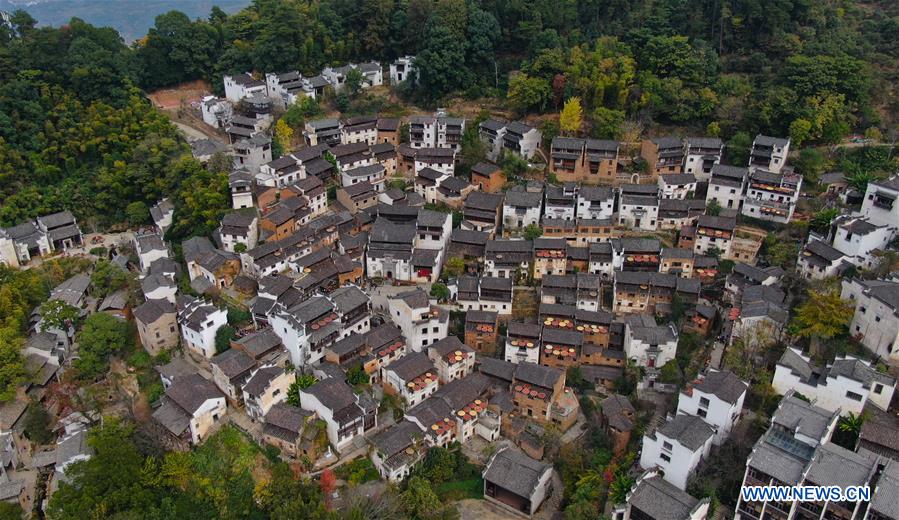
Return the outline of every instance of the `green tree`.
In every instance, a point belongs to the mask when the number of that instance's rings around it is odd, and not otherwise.
[[[109,314],[103,313],[94,313],[86,318],[83,326],[76,339],[79,345],[79,357],[74,361],[74,365],[78,372],[79,377],[86,379],[93,379],[103,374],[107,369],[109,356],[123,351],[132,340],[127,323]]]
[[[446,504],[442,503],[431,487],[429,481],[414,475],[408,482],[405,490],[400,494],[400,502],[404,511],[408,518],[415,520],[453,520],[459,518],[459,513],[452,504]]]
[[[6,402],[16,397],[16,390],[19,385],[25,382],[29,374],[26,368],[22,350],[25,344],[25,339],[15,330],[9,327],[1,327],[0,332],[0,402]]]
[[[131,203],[127,206],[125,211],[129,224],[133,226],[139,226],[148,223],[150,215],[149,210],[145,202],[141,201],[136,201]]]
[[[352,99],[353,98],[357,97],[360,93],[362,89],[364,81],[364,76],[360,70],[356,68],[352,68],[347,72],[344,85]]]
[[[821,174],[825,172],[829,165],[829,161],[825,155],[819,151],[813,148],[807,148],[800,151],[798,160],[795,163],[796,169],[804,176],[804,182],[817,183],[820,178]]]
[[[437,282],[431,285],[430,296],[435,298],[439,301],[444,301],[448,300],[450,296],[450,292],[446,285],[440,282]]]
[[[417,92],[426,99],[431,101],[440,99],[463,86],[467,73],[465,66],[464,40],[454,35],[452,29],[444,24],[437,18],[433,18],[426,26],[423,47],[416,57],[415,65],[418,76]]]
[[[750,152],[753,140],[751,136],[746,132],[737,132],[727,143],[727,152],[730,164],[739,165],[744,165],[748,164]]]
[[[831,223],[840,213],[839,209],[835,208],[826,208],[815,214],[809,224],[809,228],[819,233],[827,233]]]
[[[286,399],[287,403],[293,406],[300,407],[300,402],[299,391],[308,388],[313,385],[318,381],[312,374],[297,374],[294,382],[289,387]]]
[[[33,401],[29,405],[24,418],[24,431],[27,438],[37,444],[48,444],[54,439],[53,434],[50,428],[51,419],[50,415],[44,407],[39,402]]]
[[[40,308],[41,322],[41,330],[46,331],[52,329],[66,330],[70,326],[74,326],[81,314],[78,309],[61,300],[53,299],[44,303]]]
[[[706,207],[705,214],[712,216],[718,216],[722,209],[720,204],[717,199],[713,199],[708,202]]]
[[[801,337],[809,338],[813,352],[817,353],[822,340],[829,339],[845,331],[854,313],[854,307],[848,302],[841,299],[838,291],[832,290],[824,292],[820,292],[809,290],[808,299],[796,309],[796,313],[791,323],[791,332]]]
[[[523,230],[523,235],[526,240],[534,240],[540,237],[543,233],[542,229],[539,225],[535,224],[530,224],[525,226]]]
[[[520,73],[512,77],[509,82],[507,97],[514,109],[520,113],[524,113],[534,109],[541,110],[544,108],[551,94],[551,90],[549,82],[544,79],[536,77],[531,77],[524,73]]]
[[[625,115],[624,111],[612,109],[600,106],[595,108],[593,112],[593,135],[598,138],[609,139],[618,139],[621,134],[621,128],[625,120]]]
[[[132,429],[114,418],[107,418],[102,426],[91,431],[88,440],[88,445],[96,451],[90,459],[77,462],[66,469],[68,481],[62,481],[58,490],[50,499],[48,513],[51,518],[65,520],[107,517],[127,513],[148,514],[155,509],[154,505],[161,499],[160,491],[155,484],[160,472],[155,465],[148,464],[130,440]]]
[[[235,329],[229,324],[221,326],[216,332],[215,337],[215,341],[216,353],[221,353],[230,349],[230,342],[237,338]]]
[[[580,130],[583,123],[583,112],[580,98],[575,96],[565,101],[559,119],[560,128],[563,133],[568,135],[577,134]]]
[[[97,298],[102,298],[112,293],[124,288],[128,286],[129,277],[127,273],[117,265],[105,259],[101,259],[97,261],[91,274],[91,292]]]
[[[793,121],[789,127],[789,133],[791,144],[797,147],[808,140],[811,136],[812,126],[811,122],[801,118]]]

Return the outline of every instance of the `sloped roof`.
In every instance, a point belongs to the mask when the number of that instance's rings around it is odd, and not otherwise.
[[[552,469],[550,465],[535,460],[526,455],[511,448],[504,448],[493,457],[484,473],[484,479],[516,494],[523,497],[531,497],[544,474]]]

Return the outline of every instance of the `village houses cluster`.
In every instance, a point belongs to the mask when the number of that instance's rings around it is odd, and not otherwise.
[[[747,164],[723,165],[724,145],[718,137],[644,138],[633,158],[622,142],[559,136],[544,144],[540,129],[525,122],[489,119],[476,123],[443,110],[402,119],[367,116],[306,121],[301,147],[274,158],[269,130],[277,112],[305,97],[314,98],[345,88],[348,76],[361,75],[363,89],[385,84],[380,62],[326,68],[313,78],[294,71],[224,76],[225,98],[205,97],[199,107],[204,122],[228,135],[228,143],[205,139],[191,144],[200,161],[224,151],[234,159],[229,181],[232,206],[212,236],[190,238],[180,244],[183,268],[164,236],[173,223],[174,204],[166,198],[150,208],[155,227],[133,235],[136,265],[121,255],[112,262],[137,273],[144,301],[130,309],[124,294],[92,301],[86,274],[67,280],[50,294],[85,312],[108,312],[135,321],[142,346],[150,353],[181,352],[157,370],[166,391],[152,409],[153,432],[167,448],[187,451],[236,414],[258,429],[260,440],[296,460],[332,462],[363,447],[383,480],[398,481],[408,476],[429,447],[506,440],[484,469],[484,498],[506,510],[531,517],[552,492],[552,465],[542,462],[545,430],[572,431],[584,413],[568,378],[573,367],[603,399],[598,416],[619,455],[639,430],[643,448],[636,462],[645,472],[612,515],[617,520],[705,520],[710,504],[686,494],[688,480],[744,419],[748,384],[729,371],[707,368],[682,388],[663,381],[662,368],[675,360],[682,334],[708,335],[720,322],[722,346],[765,336],[785,337],[790,311],[782,268],[756,266],[768,225],[788,224],[796,215],[803,179],[788,163],[790,140],[757,135]],[[772,387],[784,397],[746,463],[746,483],[869,484],[877,488],[865,518],[898,518],[894,498],[899,489],[897,422],[887,414],[897,381],[861,358],[846,356],[819,367],[800,351],[789,347],[777,364]],[[802,277],[818,279],[872,266],[872,252],[886,248],[899,227],[899,177],[869,183],[858,212],[837,218],[825,234],[812,234],[796,260]],[[855,306],[850,331],[875,356],[892,365],[899,363],[899,279],[842,279],[842,296]],[[0,230],[0,259],[11,266],[25,265],[35,257],[84,248],[83,234],[67,210]],[[41,330],[38,312],[25,354],[44,370],[34,386],[46,385],[70,359],[74,330]],[[638,370],[638,389],[677,395],[676,410],[642,430],[632,401],[615,391],[629,367]],[[863,518],[845,505],[739,504],[736,515],[749,519],[811,517]],[[873,408],[886,417],[862,433],[863,449],[853,452],[829,442],[839,416]],[[88,419],[69,423],[52,460],[60,480],[68,463],[92,454],[83,439]],[[470,179],[457,175],[463,133],[475,124],[487,158],[471,168]],[[509,153],[533,165],[546,163],[549,182],[513,181],[500,166]],[[230,323],[223,301],[242,302],[251,318],[222,352],[216,333]],[[406,56],[388,65],[388,82],[414,81],[414,57]],[[0,439],[20,437],[22,408],[3,414]],[[383,424],[378,404],[388,395],[401,404],[399,418]],[[708,296],[725,261],[732,265],[716,298]],[[315,378],[288,404],[291,386],[306,375]],[[521,310],[521,291],[534,298],[530,315]],[[449,297],[436,298],[429,289],[440,281]],[[360,373],[378,392],[359,388]],[[682,312],[683,327],[667,318]]]

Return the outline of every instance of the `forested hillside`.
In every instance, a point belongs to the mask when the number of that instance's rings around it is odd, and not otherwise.
[[[123,221],[128,203],[150,204],[165,194],[176,195],[185,185],[205,189],[215,202],[223,196],[223,177],[212,178],[184,155],[186,150],[171,125],[140,96],[144,92],[194,79],[208,79],[219,90],[223,73],[297,70],[315,75],[324,65],[416,54],[420,77],[418,86],[399,89],[409,99],[431,107],[450,97],[499,98],[517,112],[557,112],[563,99],[578,95],[584,104],[588,133],[600,137],[632,138],[640,133],[657,133],[660,125],[729,138],[762,132],[792,137],[794,144],[835,142],[854,131],[880,135],[894,133],[899,100],[895,94],[899,56],[899,6],[894,3],[737,0],[539,0],[533,1],[395,0],[255,0],[250,7],[230,16],[214,8],[207,19],[193,21],[178,11],[159,16],[149,34],[128,48],[112,29],[98,29],[77,20],[62,28],[34,28],[34,21],[19,11],[0,36],[0,224],[6,225],[64,207],[103,226]],[[215,208],[187,207],[199,197],[181,197],[180,218],[185,227],[202,227]]]

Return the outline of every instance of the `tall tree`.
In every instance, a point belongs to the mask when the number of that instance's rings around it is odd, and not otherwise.
[[[854,313],[854,308],[849,302],[841,299],[838,291],[832,290],[821,292],[809,290],[808,299],[796,309],[796,314],[791,324],[792,332],[798,336],[808,338],[810,341],[813,353],[819,353],[822,340],[829,339],[845,331]]]
[[[579,132],[583,124],[583,112],[580,98],[575,96],[566,100],[559,118],[561,131],[568,135],[574,135]]]

